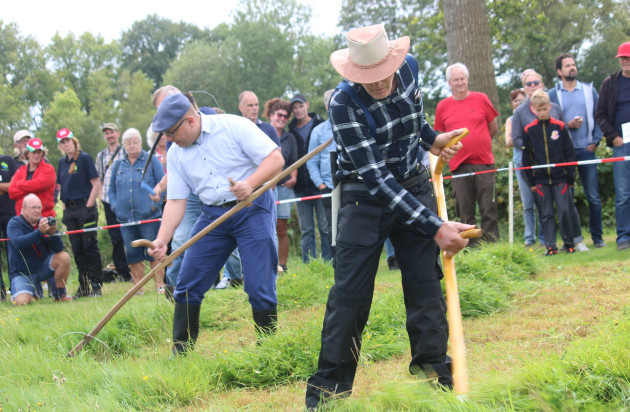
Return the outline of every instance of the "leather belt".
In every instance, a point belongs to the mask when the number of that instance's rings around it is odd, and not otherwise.
[[[64,203],[68,206],[73,207],[85,205],[87,202],[88,198],[82,198],[84,199],[68,200],[65,202]]]
[[[403,188],[407,189],[416,185],[422,182],[426,179],[427,175],[427,171],[425,167],[420,167],[418,174],[400,183]],[[341,183],[342,187],[341,188],[342,191],[368,191],[368,187],[364,182],[360,181],[346,181]]]
[[[219,205],[219,207],[227,208],[231,208],[237,205],[238,201],[236,200],[228,202]]]

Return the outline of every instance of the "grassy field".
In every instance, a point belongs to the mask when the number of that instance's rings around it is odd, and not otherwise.
[[[409,358],[399,273],[387,271],[384,258],[378,274],[376,292],[352,396],[332,404],[334,410],[528,410],[628,410],[630,406],[630,268],[627,264],[630,251],[617,252],[612,238],[606,239],[610,246],[590,252],[543,257],[543,251],[501,244],[484,247],[456,257],[472,390],[465,400],[435,389],[430,383],[412,379],[406,370]],[[2,411],[91,410],[303,410],[305,381],[316,369],[321,324],[327,293],[333,282],[331,266],[319,261],[306,265],[290,260],[291,272],[278,278],[279,332],[256,346],[250,307],[242,289],[209,292],[202,308],[201,332],[195,351],[185,358],[169,360],[173,306],[146,286],[146,295],[133,298],[77,357],[69,359],[65,356],[132,284],[105,284],[105,296],[64,304],[44,300],[25,308],[0,304],[0,356],[3,361],[0,376],[0,407]]]

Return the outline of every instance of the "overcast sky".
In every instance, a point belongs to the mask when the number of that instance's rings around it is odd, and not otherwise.
[[[214,28],[218,23],[231,21],[231,13],[239,3],[235,0],[219,1],[215,0],[171,2],[157,0],[109,0],[94,2],[87,2],[83,0],[31,0],[24,3],[20,0],[7,0],[2,2],[0,17],[5,23],[14,22],[18,24],[21,34],[34,36],[42,45],[47,45],[54,34],[58,32],[63,36],[71,32],[78,36],[85,32],[102,35],[107,42],[117,38],[137,20],[143,20],[147,15],[156,13],[175,22],[184,21],[202,27]],[[332,35],[338,32],[336,25],[342,0],[298,0],[303,3],[311,6],[313,12],[312,25],[312,33]]]

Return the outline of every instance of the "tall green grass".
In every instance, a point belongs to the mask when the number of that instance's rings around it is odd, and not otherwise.
[[[200,337],[195,351],[186,357],[169,360],[172,323],[172,306],[162,297],[151,293],[131,300],[78,356],[71,358],[64,357],[114,304],[130,284],[107,285],[105,297],[85,299],[69,304],[54,304],[46,300],[27,307],[0,306],[0,354],[5,366],[0,377],[0,406],[5,410],[47,409],[164,410],[186,408],[205,403],[215,394],[240,388],[264,388],[304,380],[315,371],[320,342],[320,335],[325,303],[333,280],[333,269],[324,261],[315,261],[308,265],[292,262],[293,271],[278,278],[279,314],[278,334],[263,339],[260,346],[254,343],[251,309],[242,290],[210,291],[202,308]],[[537,268],[536,257],[519,248],[500,244],[486,246],[458,258],[457,264],[463,312],[471,317],[492,313],[506,306],[515,291],[531,287],[528,279]],[[408,351],[404,309],[399,272],[379,271],[377,279],[379,285],[363,339],[362,364],[390,358]],[[244,344],[221,340],[224,333],[245,335]]]
[[[600,325],[596,334],[591,337],[577,341],[562,353],[543,360],[531,363],[521,372],[514,376],[497,376],[478,387],[473,387],[470,395],[464,398],[458,397],[453,394],[440,392],[429,384],[407,380],[386,383],[368,399],[352,399],[336,401],[334,409],[342,411],[371,411],[375,410],[408,411],[502,411],[628,411],[630,407],[630,306],[620,316]]]

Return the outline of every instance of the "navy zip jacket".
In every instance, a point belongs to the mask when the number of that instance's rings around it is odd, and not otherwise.
[[[524,128],[523,141],[523,166],[532,166],[576,161],[572,141],[564,122],[553,118],[543,121],[536,119]],[[562,167],[551,167],[535,169],[526,169],[525,174],[530,187],[534,187],[537,184],[548,184],[567,183],[573,186],[575,177],[575,166],[564,166]]]
[[[27,276],[31,274],[32,270],[40,266],[45,259],[52,254],[60,252],[64,249],[63,242],[59,236],[53,236],[45,237],[38,228],[34,228],[22,215],[14,217],[8,222],[7,233],[9,239],[8,246],[8,251],[10,272],[9,277],[10,279],[21,274]]]

